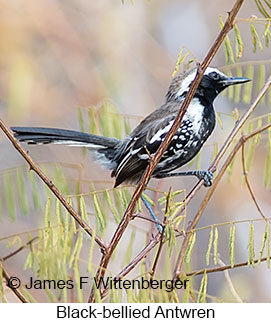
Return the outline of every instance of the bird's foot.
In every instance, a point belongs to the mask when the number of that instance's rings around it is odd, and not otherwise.
[[[204,186],[206,187],[210,187],[212,185],[212,181],[214,174],[209,170],[199,170],[195,171],[195,176],[200,180],[204,180]]]

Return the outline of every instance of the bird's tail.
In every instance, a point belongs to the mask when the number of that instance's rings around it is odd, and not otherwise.
[[[116,146],[121,142],[115,138],[109,138],[105,137],[76,131],[60,129],[51,128],[33,127],[11,127],[12,131],[14,132],[15,136],[19,141],[23,142],[27,142],[29,144],[63,144],[73,146],[87,147],[95,152],[95,157],[109,168],[111,169],[114,168],[114,157],[116,154]]]

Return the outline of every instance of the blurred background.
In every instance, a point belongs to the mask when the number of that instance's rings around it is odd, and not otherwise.
[[[119,113],[132,116],[138,121],[163,103],[181,47],[185,46],[199,61],[203,60],[219,31],[219,14],[224,20],[235,1],[195,0],[191,1],[177,0],[135,1],[134,5],[128,0],[113,0],[86,1],[78,0],[55,1],[37,0],[33,1],[15,0],[6,1],[0,0],[0,116],[8,126],[45,126],[79,130],[78,107],[85,111],[90,107],[100,108],[102,103],[108,100],[116,107]],[[200,220],[199,226],[225,222],[261,218],[244,184],[239,154],[230,179],[225,176]],[[93,163],[90,156],[79,149],[55,146],[34,147],[26,147],[35,161],[42,163],[66,164],[64,174],[68,177],[76,177],[73,165],[79,165],[84,181],[103,180],[108,182],[108,188],[114,185],[109,173]],[[248,302],[271,302],[271,282],[266,263],[262,263],[255,269],[241,268],[230,271],[233,283],[241,299]],[[234,124],[234,119],[228,116],[237,106],[241,115],[249,106],[242,103],[237,104],[221,96],[215,102],[216,111],[222,113],[223,128],[217,125],[215,133],[203,150],[200,163],[202,169],[208,167],[212,157],[214,141],[220,147]],[[42,213],[30,208],[26,217],[17,211],[15,223],[3,212],[0,227],[0,258],[10,252],[7,246],[8,237],[37,228],[42,225]],[[270,216],[270,190],[264,186],[263,173],[267,156],[267,143],[264,139],[254,156],[249,177],[256,197],[265,216]],[[4,135],[0,132],[0,168],[1,176],[25,163]],[[230,290],[223,273],[214,273],[208,277],[208,293],[217,301],[236,301]],[[239,25],[245,45],[245,51],[241,61],[270,61],[270,48],[253,54],[248,22]],[[248,250],[248,222],[237,227],[236,244],[236,262],[246,261]],[[195,245],[192,271],[204,267],[209,231],[200,233],[200,242]],[[151,181],[150,185],[166,191],[171,185],[174,190],[186,188],[187,193],[197,181],[193,178],[182,178],[163,182]],[[22,275],[26,251],[6,262],[6,270],[14,275]],[[229,264],[228,245],[229,226],[220,232],[219,252],[223,261]],[[239,14],[239,18],[246,18],[259,13],[254,1],[246,1]],[[203,188],[187,210],[187,221],[191,220],[205,192]],[[259,222],[255,228],[255,250],[259,250],[265,223]],[[221,47],[211,66],[221,67],[225,65],[225,55]],[[270,106],[262,105],[253,117],[270,112]],[[134,255],[141,249],[142,235],[135,235],[139,246],[134,248]],[[150,224],[138,222],[138,226],[143,230]],[[118,273],[119,267],[113,264],[109,270]],[[109,241],[114,228],[111,232],[107,232],[104,238]],[[81,190],[87,192],[91,187],[82,185]],[[1,192],[5,207],[5,193]],[[14,300],[12,294],[8,294],[9,300]],[[252,99],[257,96],[253,91]]]

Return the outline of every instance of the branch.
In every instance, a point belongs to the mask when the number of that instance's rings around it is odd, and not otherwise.
[[[149,241],[149,243],[145,246],[143,250],[140,251],[140,252],[127,266],[119,272],[119,274],[113,279],[120,279],[124,277],[133,270],[140,261],[145,258],[154,247],[159,243],[161,236],[159,232],[153,239]],[[108,292],[109,288],[107,288],[102,291],[101,297],[104,298]]]
[[[2,258],[0,258],[0,262],[3,262],[17,254],[22,250],[29,246],[30,245],[36,240],[40,238],[39,237],[35,237],[29,241],[25,244],[14,251],[8,255]]]
[[[11,290],[22,303],[28,303],[27,299],[24,296],[20,291],[19,289],[15,288],[11,288],[8,283],[11,277],[10,277],[8,273],[3,266],[2,262],[0,265],[0,268],[1,266],[0,271],[2,268],[2,273],[4,278],[6,282],[6,286],[11,289]]]
[[[30,166],[30,170],[33,170],[41,179],[48,187],[51,191],[66,209],[70,214],[86,233],[92,237],[94,235],[93,230],[77,213],[71,205],[67,201],[51,180],[47,177],[41,169],[33,160],[28,154],[22,147],[16,139],[13,134],[4,123],[0,118],[0,127],[12,143],[16,150],[17,150]],[[100,247],[104,253],[106,253],[107,247],[104,241],[95,233],[95,241]]]
[[[248,266],[248,261],[244,262],[243,262],[232,265],[227,265],[220,267],[216,267],[208,269],[202,269],[198,271],[195,271],[184,274],[188,277],[191,276],[195,276],[200,275],[205,273],[208,274],[208,273],[221,272],[227,270],[241,267]],[[256,258],[255,263],[267,261],[271,258],[267,257],[264,257],[264,258],[257,259]]]
[[[180,108],[179,112],[170,130],[154,156],[150,161],[133,195],[121,221],[114,234],[108,248],[108,252],[103,255],[95,278],[99,281],[104,275],[113,253],[119,242],[131,219],[137,202],[144,190],[155,168],[179,127],[182,121],[184,115],[191,101],[200,82],[205,70],[213,58],[228,33],[233,27],[234,20],[244,0],[236,0],[234,7],[229,13],[228,19],[226,21],[223,28],[220,32],[202,64],[198,66],[197,75],[192,83],[183,103]],[[94,290],[93,287],[88,300],[90,302],[94,302]],[[204,183],[202,179],[201,184]]]
[[[245,144],[243,144],[242,147],[241,152],[242,150],[242,159],[241,157],[242,163],[243,173],[245,180],[246,185],[253,201],[258,211],[265,220],[266,218],[261,210],[261,209],[257,201],[253,192],[250,184],[248,178],[248,173],[246,169],[245,162]]]
[[[225,278],[230,290],[232,294],[236,300],[237,302],[242,303],[244,302],[242,300],[236,291],[230,276],[228,270],[225,270],[224,273]],[[218,258],[218,262],[220,264],[218,265],[225,266],[225,264],[222,260]]]

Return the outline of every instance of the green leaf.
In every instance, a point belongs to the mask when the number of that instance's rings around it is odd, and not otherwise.
[[[234,88],[235,87],[231,86],[227,88],[226,93],[227,96],[229,100],[233,100],[234,96]],[[230,68],[226,68],[228,69],[225,69],[226,74],[230,77],[232,77],[233,76],[232,71]]]
[[[111,198],[110,194],[108,190],[105,190],[106,198],[108,204],[112,213],[117,224],[119,224],[121,219],[117,211]]]
[[[84,289],[80,288],[80,276],[81,276],[79,268],[77,262],[76,265],[74,267],[74,274],[76,286],[77,294],[77,302],[81,302],[80,303],[84,302],[83,295],[83,290]]]
[[[188,243],[188,244],[185,255],[184,259],[185,263],[190,263],[191,259],[192,252],[196,241],[196,232],[193,232],[190,237]]]
[[[242,39],[241,36],[239,29],[236,23],[234,25],[235,41],[235,52],[236,58],[237,60],[241,58],[243,56],[244,48],[244,44]]]
[[[124,127],[125,135],[128,136],[126,135],[130,134],[131,130],[132,130],[128,119],[127,121],[127,118],[124,118]]]
[[[34,172],[30,171],[29,174],[29,176],[32,188],[33,203],[35,208],[38,209],[42,208],[41,207],[41,205],[38,191],[36,183],[35,178]]]
[[[100,289],[97,289],[95,284],[93,284],[94,295],[95,303],[100,303],[102,302],[101,297],[99,290]]]
[[[124,267],[129,263],[130,263],[132,257],[133,243],[134,245],[135,235],[135,230],[133,230],[130,237],[130,240],[127,247],[125,255],[123,259],[123,261],[122,266]]]
[[[28,212],[28,204],[26,196],[24,179],[23,176],[21,168],[17,169],[17,182],[18,194],[21,207],[22,211],[22,212],[25,216]]]
[[[249,104],[251,101],[252,96],[253,82],[248,82],[243,85],[243,98],[242,98],[244,103]],[[249,78],[249,79],[253,80],[254,76],[254,66],[251,64],[250,63],[247,67],[245,77]]]
[[[96,107],[91,107],[90,109],[89,107],[88,113],[89,129],[89,133],[93,134],[100,135],[101,133],[99,126],[98,118],[98,114],[95,108]]]
[[[4,281],[3,276],[2,266],[2,262],[0,260],[0,299],[1,303],[5,303],[6,301],[5,297],[4,296],[4,284],[3,286]]]
[[[254,154],[256,145],[255,144],[254,140],[250,140],[248,146],[247,152],[245,158],[246,156],[246,158],[245,162],[247,171],[249,171],[251,167]]]
[[[100,127],[104,136],[110,137],[121,138],[122,134],[122,130],[121,119],[118,113],[116,108],[111,102],[107,101],[105,102],[104,102],[100,109],[99,121]]]
[[[51,198],[49,197],[46,204],[45,211],[45,226],[48,228],[52,227],[51,226]]]
[[[257,92],[261,92],[260,91],[263,87],[265,83],[266,75],[266,69],[264,64],[260,64],[258,73],[257,84]],[[265,94],[261,99],[261,101],[260,101],[263,106],[265,103]]]
[[[207,275],[206,270],[205,270],[202,278],[200,287],[197,301],[199,303],[206,303],[207,287],[208,276]]]
[[[261,261],[262,256],[263,258],[263,254],[266,244],[268,235],[269,227],[269,222],[267,219],[266,224],[265,231],[263,235],[260,249],[259,254],[258,265]]]
[[[258,9],[262,15],[266,18],[270,18],[270,16],[264,7],[261,0],[255,0],[256,6],[257,4]],[[267,5],[269,8],[269,9],[271,8],[271,4],[270,4],[269,0],[264,0]]]
[[[210,259],[210,255],[213,242],[213,227],[212,227],[209,234],[209,239],[208,246],[206,254],[206,265],[209,266]]]
[[[223,130],[223,124],[221,118],[221,113],[219,112],[217,112],[216,115],[217,118],[216,118],[219,125],[222,130]]]
[[[55,296],[52,291],[48,288],[46,286],[45,290],[45,294],[46,293],[50,303],[56,303],[56,301],[57,301]]]
[[[269,37],[271,37],[270,25],[271,21],[271,20],[268,20],[266,24],[265,30],[263,35],[265,39],[265,44],[267,48],[269,45]]]
[[[232,63],[236,62],[235,61],[233,51],[232,44],[228,35],[227,34],[223,43],[225,55],[226,60],[226,64],[229,64],[231,60]],[[221,16],[219,17],[220,25],[221,30],[224,26],[224,23]]]
[[[260,143],[261,133],[260,133],[256,135],[255,134],[253,141],[254,139],[254,144],[257,145]],[[256,129],[260,129],[262,126],[262,118],[259,118],[257,122],[257,126]]]
[[[187,53],[183,55],[183,53],[184,47],[182,47],[178,55],[174,70],[172,74],[172,77],[174,77],[179,70],[180,66],[185,60],[186,58],[189,54],[190,53]]]
[[[61,211],[61,204],[59,200],[57,198],[56,201],[56,213],[57,223],[59,228],[59,232],[60,236],[63,234],[64,228],[64,221]]]
[[[95,236],[96,234],[94,229],[93,228],[93,233],[90,244],[89,251],[88,265],[87,269],[88,267],[88,272],[92,273],[94,271],[93,260],[93,254],[95,243]]]
[[[254,261],[255,259],[254,241],[254,225],[252,221],[250,221],[249,228],[249,233],[248,250],[249,251],[248,258],[248,266],[249,268],[251,264],[253,268],[255,265]]]
[[[95,216],[99,226],[99,230],[102,232],[103,232],[106,226],[105,218],[102,211],[100,202],[99,201],[97,194],[94,191],[93,196],[93,201],[95,209]]]
[[[239,103],[240,102],[241,94],[241,84],[237,84],[239,85],[234,86],[234,101],[235,103]],[[238,77],[242,77],[243,74],[242,69],[240,65],[237,65],[236,72],[236,76]]]
[[[63,175],[63,171],[61,166],[57,165],[55,168],[55,172],[56,180],[57,185],[60,191],[67,195],[69,194],[69,190],[68,185],[66,179],[67,178]]]
[[[89,225],[89,220],[86,208],[85,200],[83,196],[81,195],[79,200],[80,206],[80,212],[82,217],[85,222]]]
[[[251,21],[250,26],[251,34],[252,38],[253,48],[253,52],[256,52],[257,46],[258,44],[258,46],[261,51],[263,50],[263,46],[259,36],[255,27],[253,23]]]
[[[147,195],[144,193],[142,193],[142,195],[147,201],[147,203],[148,201],[151,206],[155,206],[155,204],[153,200]]]
[[[176,239],[174,227],[174,225],[171,221],[167,223],[166,222],[165,231],[165,239],[168,239],[169,255],[170,256],[171,256],[173,249],[173,248],[176,244]],[[191,251],[192,253],[192,250]]]
[[[76,240],[76,242],[71,255],[69,261],[69,267],[71,268],[74,263],[75,266],[76,260],[77,262],[83,245],[83,236],[82,232],[79,232],[78,236]]]
[[[218,232],[218,228],[216,226],[215,228],[214,237],[213,248],[214,260],[214,264],[217,265],[218,261],[218,236],[219,236]]]
[[[9,215],[12,221],[15,221],[16,213],[15,201],[14,192],[14,188],[12,184],[11,174],[7,173],[4,175],[4,179],[5,193],[7,204]]]
[[[187,282],[186,289],[184,289],[183,294],[182,303],[189,303],[190,296],[191,292],[191,282],[190,278]]]
[[[213,162],[218,153],[218,143],[217,142],[213,142],[213,151],[212,156],[212,160]]]
[[[229,243],[229,249],[230,261],[231,267],[233,267],[235,262],[235,247],[236,233],[236,229],[235,224],[232,224],[230,228]]]
[[[80,130],[81,132],[85,132],[84,121],[84,120],[81,109],[80,108],[79,106],[78,111],[78,118]]]

